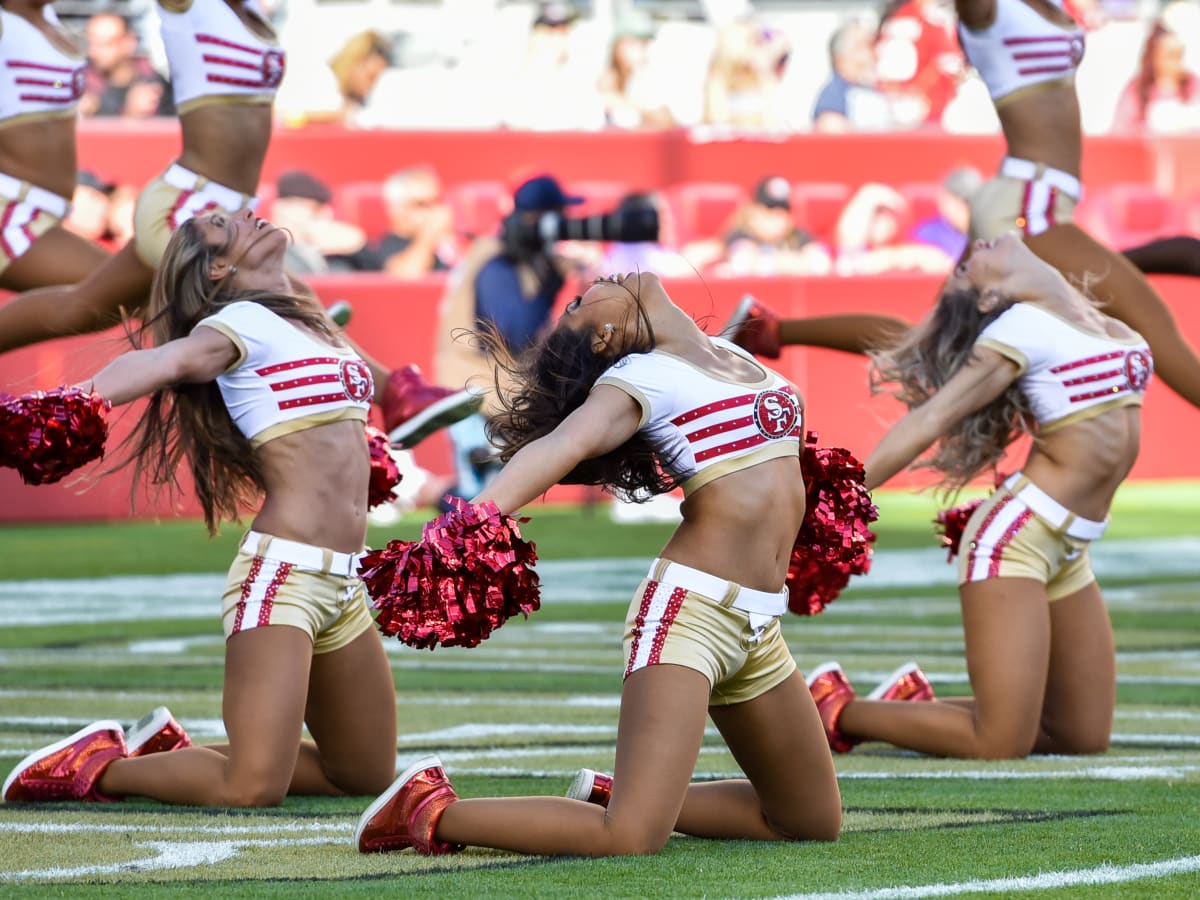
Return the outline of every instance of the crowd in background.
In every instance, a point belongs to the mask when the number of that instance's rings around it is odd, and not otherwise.
[[[757,13],[751,3],[703,3],[704,17],[652,15],[633,0],[595,0],[580,10],[564,0],[543,3],[445,0],[440,4],[389,4],[398,14],[394,29],[361,26],[378,18],[378,4],[355,17],[355,3],[308,0],[269,0],[265,4],[289,51],[289,67],[275,106],[286,125],[338,122],[354,127],[567,130],[685,127],[757,132],[938,128],[957,133],[989,132],[998,126],[982,85],[964,62],[954,30],[953,4],[947,0],[897,0],[844,4],[853,12],[839,14],[773,5]],[[1200,0],[1068,0],[1067,7],[1089,31],[1089,49],[1077,79],[1086,128],[1092,132],[1200,132]],[[83,24],[90,60],[85,115],[140,117],[171,114],[152,3],[114,2]],[[141,10],[133,22],[121,14]]]

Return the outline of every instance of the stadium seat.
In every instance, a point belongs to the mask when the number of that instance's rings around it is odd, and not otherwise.
[[[1078,220],[1100,240],[1116,247],[1129,247],[1160,237],[1179,233],[1185,230],[1184,207],[1172,198],[1160,193],[1151,185],[1140,183],[1117,183],[1087,192],[1078,212]]]
[[[909,222],[914,225],[932,218],[938,215],[939,207],[939,198],[943,189],[938,182],[910,182],[902,185],[898,188],[909,204]]]
[[[463,182],[449,186],[445,190],[446,201],[450,205],[456,232],[469,238],[496,233],[502,218],[511,209],[511,190],[502,181],[481,180]]]
[[[669,206],[677,232],[677,240],[681,245],[692,241],[718,237],[728,228],[737,209],[747,198],[748,194],[745,188],[737,184],[718,182],[686,182],[665,187],[662,192],[665,201]]]
[[[339,219],[356,224],[366,232],[369,239],[375,239],[388,233],[389,225],[382,185],[377,182],[348,182],[334,187],[333,207],[335,214]]]
[[[798,227],[810,233],[818,240],[829,243],[833,242],[837,223],[842,211],[854,192],[849,184],[838,182],[798,182],[793,184],[791,196],[793,215]]]

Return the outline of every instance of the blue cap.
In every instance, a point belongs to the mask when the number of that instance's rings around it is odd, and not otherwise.
[[[514,194],[514,206],[517,211],[545,211],[556,210],[584,202],[584,198],[565,194],[557,180],[548,175],[542,175],[527,180],[517,188]]]

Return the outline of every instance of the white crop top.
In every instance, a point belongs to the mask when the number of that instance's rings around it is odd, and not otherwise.
[[[366,421],[374,392],[374,384],[370,369],[352,350],[331,347],[259,304],[241,300],[200,321],[196,326],[215,329],[230,339],[239,349],[239,359],[216,380],[224,401],[234,423],[255,448],[275,438],[331,422],[352,419]]]
[[[84,89],[84,75],[86,60],[82,54],[72,55],[61,50],[38,29],[21,17],[0,8],[0,127],[32,119],[74,116]],[[42,9],[45,20],[56,27],[61,25],[52,7],[46,4]]]
[[[1077,27],[1064,27],[1048,20],[1022,0],[997,0],[994,21],[988,28],[974,32],[960,23],[958,31],[965,56],[979,73],[995,103],[1030,87],[1073,77],[1084,55],[1085,39],[1083,30]],[[1062,9],[1062,0],[1050,0]]]
[[[228,102],[230,98],[253,103],[271,103],[285,73],[285,53],[276,40],[266,41],[250,30],[225,0],[158,0],[162,37],[168,60],[177,111],[184,112],[206,102]],[[266,24],[270,22],[257,0],[243,0],[243,5]]]
[[[659,350],[625,356],[602,374],[595,385],[609,384],[629,394],[643,410],[639,431],[653,444],[670,472],[678,478],[686,495],[718,478],[772,459],[787,456],[799,457],[804,413],[796,391],[783,377],[757,363],[753,356],[730,342],[713,337],[713,343],[755,363],[764,371],[761,380],[748,383],[723,380],[672,354]]]
[[[1139,334],[1127,340],[1091,334],[1035,304],[1017,302],[985,328],[974,346],[990,348],[1016,363],[1020,370],[1019,386],[1030,402],[1041,432],[1045,433],[1072,422],[1090,418],[1114,407],[1141,404],[1153,371],[1152,355],[1148,344]]]

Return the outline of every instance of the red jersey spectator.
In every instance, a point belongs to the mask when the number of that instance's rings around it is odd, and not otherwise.
[[[939,124],[943,112],[955,95],[958,83],[965,71],[965,62],[955,36],[953,10],[939,0],[894,0],[883,13],[876,42],[878,86],[892,97],[894,114],[903,125]]]
[[[1143,131],[1159,133],[1178,133],[1200,129],[1200,78],[1185,67],[1186,46],[1182,36],[1160,21],[1155,23],[1144,45],[1139,73],[1125,87],[1121,95],[1114,118],[1113,130],[1120,133],[1138,133]]]
[[[85,75],[85,91],[80,103],[80,110],[84,116],[141,118],[174,115],[173,99],[167,82],[144,55],[138,54],[138,38],[125,18],[115,13],[99,13],[90,18],[86,28],[88,64]]]

